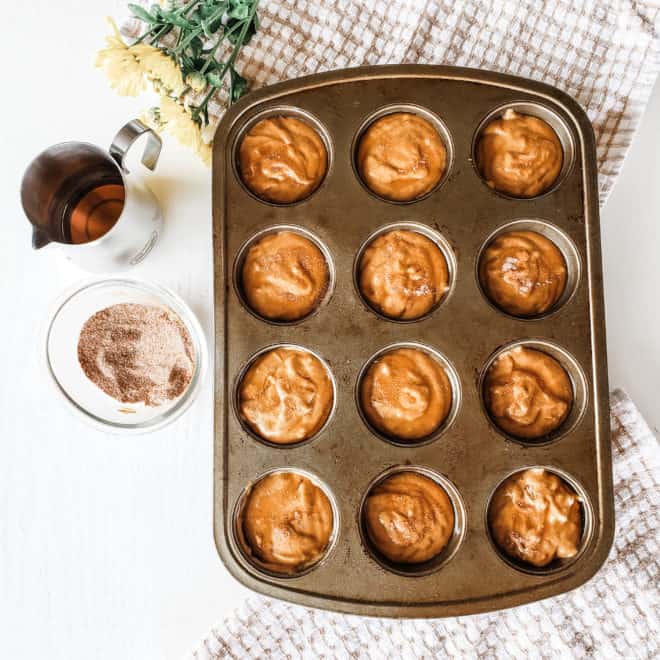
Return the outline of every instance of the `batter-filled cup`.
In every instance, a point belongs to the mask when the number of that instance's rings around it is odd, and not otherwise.
[[[488,186],[500,192],[513,197],[526,198],[536,197],[551,189],[559,178],[564,162],[564,154],[562,144],[555,130],[544,119],[528,114],[522,114],[511,108],[507,108],[502,115],[491,120],[482,128],[478,136],[475,151],[476,166]]]
[[[526,469],[515,473],[501,483],[491,498],[488,510],[488,522],[491,536],[495,544],[506,557],[535,568],[547,567],[557,560],[573,559],[578,553],[581,545],[583,525],[582,503],[580,497],[571,485],[551,471],[539,467]]]
[[[437,243],[424,233],[403,225],[381,232],[369,241],[360,254],[357,263],[356,278],[360,293],[368,305],[376,312],[389,319],[397,321],[411,321],[422,318],[434,310],[446,296],[450,286],[450,273],[447,260]]]
[[[504,432],[521,439],[538,440],[549,437],[560,428],[570,413],[574,399],[574,391],[570,377],[559,361],[544,351],[519,344],[501,353],[488,368],[483,383],[483,395],[486,408],[493,422]]]
[[[238,164],[240,176],[245,186],[256,196],[263,200],[278,204],[289,204],[298,202],[310,196],[321,184],[327,172],[328,166],[328,153],[324,141],[316,129],[307,122],[295,116],[283,116],[268,116],[258,121],[247,131],[240,144],[238,156]]]
[[[317,435],[326,424],[333,410],[335,396],[333,383],[329,370],[321,359],[309,351],[294,346],[282,345],[262,352],[250,363],[240,379],[237,389],[237,409],[242,423],[260,439],[278,445],[290,445],[308,440]]]
[[[523,229],[518,231],[513,230],[500,233],[482,251],[479,261],[479,278],[483,291],[493,304],[508,314],[525,318],[539,316],[553,310],[563,296],[567,282],[567,264],[559,248],[548,238],[537,232]]]
[[[244,554],[256,567],[276,574],[291,576],[306,572],[320,562],[329,550],[333,540],[336,521],[331,500],[321,487],[310,478],[298,472],[283,470],[269,472],[247,489],[243,496],[235,521],[237,540]]]
[[[446,427],[456,408],[456,396],[450,370],[435,355],[419,346],[406,344],[385,349],[368,363],[359,380],[358,389],[359,405],[365,420],[373,430],[386,439],[403,444],[426,441],[435,437],[441,429]]]
[[[318,241],[305,233],[294,228],[284,227],[262,233],[248,243],[241,251],[236,274],[240,296],[248,307],[258,316],[269,321],[288,323],[298,322],[311,315],[325,299],[332,286],[331,270],[328,260]]]
[[[361,179],[370,190],[384,199],[397,202],[409,202],[424,197],[436,188],[446,173],[449,161],[446,147],[440,134],[432,122],[415,112],[391,112],[372,121],[360,137],[355,156],[355,165]]]

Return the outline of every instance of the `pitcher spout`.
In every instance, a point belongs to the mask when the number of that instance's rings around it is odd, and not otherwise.
[[[42,248],[49,244],[51,240],[47,234],[42,230],[38,228],[34,227],[32,235],[32,245],[33,249],[37,250]]]

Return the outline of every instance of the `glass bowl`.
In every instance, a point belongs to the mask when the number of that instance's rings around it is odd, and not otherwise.
[[[75,412],[92,425],[107,432],[140,434],[157,430],[172,422],[190,406],[199,390],[206,370],[207,356],[206,342],[200,324],[190,309],[177,295],[161,286],[138,280],[122,278],[97,281],[86,284],[67,294],[58,302],[47,326],[45,338],[45,358],[48,371],[56,388]],[[85,375],[78,361],[77,349],[80,332],[85,321],[96,312],[119,303],[141,304],[167,308],[178,316],[190,335],[194,351],[195,365],[192,380],[182,395],[158,406],[122,403],[106,394]]]

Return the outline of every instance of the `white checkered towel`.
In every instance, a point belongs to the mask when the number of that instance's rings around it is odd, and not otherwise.
[[[622,164],[660,68],[660,4],[655,0],[483,0],[284,0],[261,0],[259,11],[261,26],[256,36],[244,50],[237,66],[256,87],[321,71],[368,64],[427,63],[477,67],[528,77],[554,85],[574,96],[586,110],[596,130],[601,202],[605,199]],[[140,26],[133,20],[124,25],[125,35],[136,36]],[[212,115],[222,109],[211,107]],[[154,0],[139,0],[146,5]]]
[[[658,606],[660,493],[658,443],[632,402],[619,390],[611,396],[616,519],[617,533],[610,557],[597,576],[584,586],[566,595],[505,611],[468,617],[432,620],[398,620],[364,618],[330,613],[287,604],[260,596],[251,597],[237,612],[216,626],[191,656],[191,660],[278,658],[381,658],[389,660],[427,658],[649,658],[660,658]]]
[[[244,49],[238,68],[258,86],[321,71],[366,64],[427,63],[479,67],[528,77],[557,86],[575,97],[587,111],[596,131],[601,202],[605,200],[620,169],[660,67],[660,6],[657,1],[501,0],[366,0],[261,0],[259,13],[262,26],[250,45]],[[608,563],[594,580],[571,594],[505,612],[433,621],[396,621],[337,615],[290,605],[260,597],[252,597],[237,613],[216,626],[193,655],[195,659],[284,657],[293,658],[421,658],[442,657],[607,658],[658,657],[658,525],[657,442],[630,401],[620,391],[612,397],[617,522],[617,538]],[[140,26],[130,20],[124,27],[125,35],[135,36]]]

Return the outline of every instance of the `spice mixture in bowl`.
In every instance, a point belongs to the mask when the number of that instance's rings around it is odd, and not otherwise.
[[[120,432],[146,432],[159,428],[175,419],[190,405],[199,388],[201,377],[206,365],[206,349],[202,331],[196,319],[186,305],[175,294],[155,285],[128,279],[112,279],[88,284],[67,295],[57,306],[48,326],[46,340],[46,358],[48,369],[57,388],[76,411],[89,421],[105,430]]]

